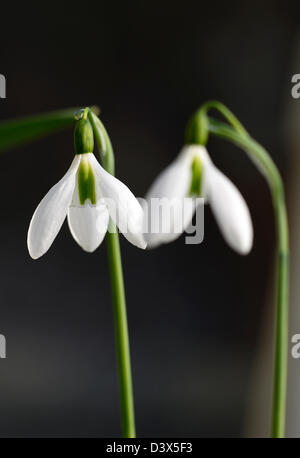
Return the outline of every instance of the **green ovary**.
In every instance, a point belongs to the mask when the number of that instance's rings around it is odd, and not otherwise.
[[[191,167],[191,181],[189,191],[189,195],[192,196],[201,196],[202,185],[203,171],[203,166],[201,160],[196,155],[193,160]]]
[[[81,205],[85,205],[84,204],[86,200],[90,199],[91,204],[96,205],[95,179],[94,174],[92,167],[90,163],[87,159],[83,157],[80,164],[78,171],[78,186],[79,198]]]

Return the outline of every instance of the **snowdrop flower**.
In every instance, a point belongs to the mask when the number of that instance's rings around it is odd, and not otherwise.
[[[214,215],[225,240],[234,250],[241,254],[246,254],[251,250],[253,239],[253,229],[250,214],[246,202],[236,187],[213,163],[209,156],[205,147],[201,145],[191,144],[184,146],[179,155],[157,178],[146,195],[146,202],[151,206],[151,199],[158,198],[166,198],[176,203],[172,206],[173,211],[170,216],[172,220],[170,227],[174,228],[179,219],[182,219],[182,232],[188,227],[192,220],[193,215],[196,209],[197,201],[194,197],[203,197],[204,201],[210,203]],[[149,248],[154,247],[163,243],[167,243],[179,237],[180,233],[173,231],[166,233],[162,231],[155,233],[149,231],[145,236]],[[185,207],[183,216],[181,202],[189,198],[191,204]],[[157,214],[151,215],[150,211],[150,218],[158,218]]]
[[[143,223],[143,211],[137,200],[127,186],[103,169],[92,152],[94,144],[92,127],[87,119],[81,119],[77,124],[75,131],[75,147],[76,155],[68,171],[58,183],[54,185],[42,200],[35,211],[29,226],[27,242],[30,255],[33,259],[37,259],[48,251],[67,216],[70,231],[76,242],[87,252],[93,252],[101,243],[107,231],[110,217],[118,226],[120,230],[131,243],[141,248],[146,248],[146,243],[142,235]]]

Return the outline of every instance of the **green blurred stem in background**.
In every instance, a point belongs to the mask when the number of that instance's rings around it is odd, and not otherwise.
[[[273,391],[272,432],[272,437],[277,438],[284,437],[285,431],[286,399],[287,373],[288,341],[288,310],[289,276],[289,238],[288,223],[283,184],[280,174],[275,164],[268,153],[260,144],[253,140],[236,118],[228,109],[218,102],[208,102],[197,112],[200,117],[206,115],[207,109],[212,108],[217,109],[231,125],[230,126],[210,117],[206,121],[210,133],[233,143],[245,151],[267,180],[271,193],[274,211],[277,240],[276,279],[276,305],[275,328],[275,349]]]

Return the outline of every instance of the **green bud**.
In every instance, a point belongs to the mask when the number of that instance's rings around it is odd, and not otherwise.
[[[91,204],[96,205],[95,179],[93,169],[87,157],[82,157],[78,170],[78,184],[79,200],[82,206],[88,198],[90,200]]]
[[[192,116],[188,122],[185,134],[185,144],[195,144],[206,145],[208,139],[209,131],[209,122],[206,113],[200,109]]]
[[[203,166],[201,161],[199,157],[195,156],[192,163],[191,168],[191,180],[189,194],[191,196],[197,196],[197,197],[201,196],[202,185],[203,171]]]
[[[75,154],[81,154],[92,153],[94,148],[94,141],[93,130],[89,120],[84,118],[84,117],[78,121],[75,128],[74,134],[74,138]]]

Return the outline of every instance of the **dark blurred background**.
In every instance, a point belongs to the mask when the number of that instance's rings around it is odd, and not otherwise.
[[[207,99],[218,99],[230,107],[254,137],[268,148],[288,183],[289,163],[283,128],[285,106],[291,97],[291,74],[300,72],[293,64],[293,53],[300,23],[296,3],[269,1],[209,2],[196,1],[150,2],[133,0],[74,4],[12,3],[1,6],[0,50],[0,71],[7,79],[7,99],[0,99],[0,118],[5,119],[73,106],[100,105],[102,119],[110,134],[115,150],[117,175],[138,196],[143,196],[156,176],[177,154],[182,146],[185,124],[192,111]],[[135,394],[137,430],[139,437],[237,437],[247,435],[253,378],[263,333],[272,323],[264,317],[272,314],[272,302],[267,300],[272,283],[272,265],[275,240],[270,197],[265,182],[245,155],[235,147],[219,140],[210,140],[208,147],[214,161],[237,185],[247,200],[253,218],[255,234],[254,248],[248,257],[239,257],[224,243],[208,206],[205,211],[205,241],[200,245],[185,245],[183,236],[174,243],[152,251],[142,251],[121,240],[127,295]],[[7,359],[0,361],[0,437],[111,437],[120,435],[118,393],[111,299],[105,243],[94,254],[86,254],[74,243],[66,223],[48,253],[38,261],[33,261],[27,252],[26,237],[30,219],[41,198],[64,174],[73,158],[73,131],[67,131],[2,155],[0,166],[0,332],[7,338]],[[271,380],[267,379],[267,394],[271,394]]]

